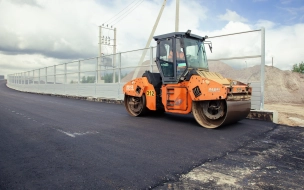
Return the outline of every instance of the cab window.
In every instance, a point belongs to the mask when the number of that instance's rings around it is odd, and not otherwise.
[[[160,41],[159,48],[159,56],[160,60],[159,60],[162,72],[164,76],[165,77],[174,77],[174,72],[173,61],[170,57],[170,51],[171,51],[173,46],[172,39],[168,39]]]

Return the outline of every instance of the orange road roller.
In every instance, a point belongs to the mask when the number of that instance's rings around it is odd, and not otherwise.
[[[128,113],[132,116],[140,116],[148,113],[152,111],[159,112],[166,112],[180,114],[188,114],[192,112],[197,123],[203,127],[208,128],[216,128],[220,126],[233,123],[243,119],[249,114],[251,106],[251,96],[252,88],[247,84],[230,79],[224,78],[221,74],[209,71],[205,48],[207,44],[212,52],[212,46],[211,42],[205,41],[208,37],[203,37],[193,34],[189,30],[186,32],[175,32],[153,37],[157,43],[156,64],[160,73],[154,73],[147,71],[143,74],[141,78],[137,78],[128,82],[123,86],[124,98],[124,104]]]

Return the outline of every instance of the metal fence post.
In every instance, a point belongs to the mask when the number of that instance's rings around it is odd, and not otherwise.
[[[121,53],[118,53],[118,60],[119,58],[118,63],[118,72],[119,70],[118,75],[118,87],[117,94],[118,92],[117,96],[117,99],[119,99],[120,95],[119,97],[120,93],[121,85],[120,87],[121,79]]]
[[[118,56],[119,62],[119,71],[118,76],[119,74],[118,79],[118,83],[121,83],[121,53],[118,54],[119,58]]]
[[[40,84],[40,69],[38,69],[38,84]]]
[[[80,85],[80,77],[81,67],[81,63],[79,59],[78,64],[78,73],[77,86],[77,95],[80,96],[80,91],[79,93],[80,89],[79,91]]]
[[[263,110],[264,108],[264,83],[265,83],[264,79],[265,75],[264,71],[265,67],[265,29],[263,26],[261,29],[261,77],[260,75],[261,79],[260,78],[261,82],[261,96],[260,101],[261,103],[260,110]]]
[[[54,84],[56,84],[56,65],[54,65]]]
[[[78,64],[78,84],[80,84],[80,77],[81,63],[79,59]]]
[[[153,65],[153,48],[154,47],[150,46],[150,72],[153,72],[152,63]]]
[[[64,63],[64,84],[67,84],[67,63]]]
[[[116,83],[116,55],[118,54],[114,54],[113,57],[114,62],[113,63],[113,83]]]
[[[45,70],[45,84],[47,84],[47,68],[49,67],[46,67]]]
[[[67,78],[67,63],[64,63],[64,92],[65,96],[67,93],[66,92]]]
[[[96,59],[95,71],[95,84],[99,83],[98,82],[98,57],[96,58],[97,60]]]

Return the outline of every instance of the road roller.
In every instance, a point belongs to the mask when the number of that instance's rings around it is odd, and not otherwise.
[[[200,126],[207,128],[215,128],[236,122],[245,118],[249,114],[251,105],[251,96],[252,88],[247,84],[232,79],[224,78],[221,74],[214,72],[210,72],[209,69],[205,50],[208,45],[212,53],[212,43],[206,40],[208,36],[203,37],[193,34],[189,30],[186,32],[175,32],[152,37],[157,42],[156,59],[155,61],[159,72],[144,71],[142,77],[131,80],[123,86],[124,98],[124,104],[127,111],[131,116],[141,116],[152,112],[184,114],[192,113],[195,119]]]

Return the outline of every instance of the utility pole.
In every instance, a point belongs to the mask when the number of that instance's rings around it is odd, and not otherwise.
[[[116,55],[115,57],[116,51],[116,40],[117,42],[116,36],[116,32],[117,32],[116,28],[113,28],[113,26],[109,27],[108,25],[102,24],[102,26],[99,26],[99,61],[99,68],[100,70],[102,66],[106,66],[102,59],[101,58],[104,54],[103,49],[102,51],[102,46],[112,46],[113,48],[112,53],[113,57],[112,61],[113,73],[113,83],[115,83],[115,68],[114,70],[116,63]],[[110,36],[102,35],[102,31],[107,31],[107,30],[114,33],[113,36],[114,36],[112,40]],[[101,80],[101,77],[98,77],[98,80]],[[103,32],[104,34],[107,32]]]
[[[115,76],[116,72],[115,74],[116,60],[116,28],[114,28],[114,37],[113,42],[114,40],[113,51],[113,81],[112,79],[113,83],[117,82],[115,81],[116,77]]]
[[[176,0],[176,12],[175,27],[175,32],[178,32],[179,28],[179,0]]]
[[[101,65],[102,61],[101,62],[102,57],[101,59],[102,51],[102,45],[101,41],[102,33],[102,28],[103,27],[99,26],[99,49],[98,56],[97,65],[98,63],[97,67],[97,70],[95,72],[97,73],[95,74],[96,78],[95,83],[99,83],[101,80],[101,76],[99,76],[99,73],[98,68],[101,69]],[[78,84],[80,80],[80,61],[79,63],[79,71]],[[100,66],[99,68],[98,66],[99,64]]]
[[[101,57],[102,53],[102,45],[101,41],[102,33],[102,28],[103,27],[99,26],[99,53],[98,51],[99,59]]]

